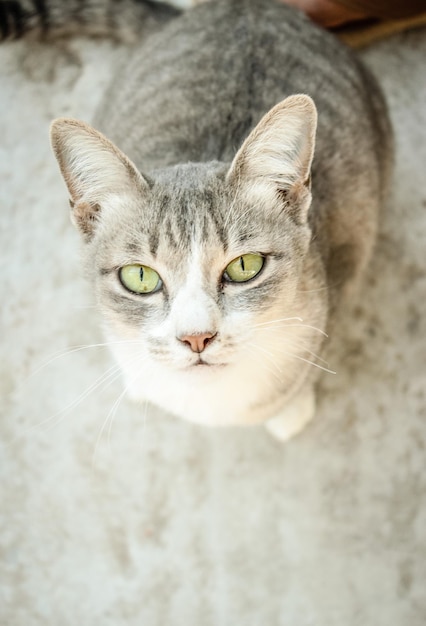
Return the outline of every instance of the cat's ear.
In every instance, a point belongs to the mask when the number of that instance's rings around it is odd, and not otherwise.
[[[51,124],[51,144],[65,182],[71,196],[72,219],[76,226],[87,239],[91,238],[101,211],[107,204],[111,205],[116,200],[121,198],[125,200],[138,195],[148,188],[148,184],[128,158],[100,133],[85,123],[73,119],[59,118]]]
[[[278,198],[298,222],[305,223],[311,200],[310,187],[310,170],[314,152],[317,115],[315,104],[308,95],[294,95],[287,98],[278,104],[265,115],[244,142],[234,159],[228,174],[228,181],[266,207],[272,203],[276,205]]]

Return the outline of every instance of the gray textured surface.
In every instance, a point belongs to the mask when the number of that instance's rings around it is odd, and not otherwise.
[[[19,42],[0,48],[1,120],[0,163],[2,319],[0,455],[0,625],[5,626],[143,625],[258,626],[420,626],[426,623],[426,258],[426,174],[426,31],[417,31],[384,41],[364,54],[386,90],[396,131],[397,161],[394,192],[362,297],[336,333],[329,361],[339,374],[324,379],[318,418],[300,437],[282,447],[261,429],[208,430],[141,409],[122,398],[118,378],[84,394],[113,364],[105,348],[92,348],[65,355],[37,370],[48,358],[73,346],[102,341],[90,293],[80,273],[77,235],[69,225],[65,192],[48,146],[47,131],[50,118],[68,114],[90,121],[100,93],[120,49],[107,42],[78,41],[47,47]],[[105,418],[117,408],[109,443]]]

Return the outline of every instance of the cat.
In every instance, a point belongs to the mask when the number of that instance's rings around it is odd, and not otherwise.
[[[95,291],[108,341],[122,370],[128,395],[139,401],[147,401],[172,414],[198,423],[215,426],[263,424],[282,441],[299,433],[315,414],[315,383],[325,363],[321,356],[337,310],[357,285],[370,258],[391,175],[392,159],[392,132],[384,100],[376,82],[355,54],[296,10],[272,0],[219,0],[196,7],[162,25],[158,32],[138,42],[106,93],[93,128],[80,120],[58,119],[51,124],[52,147],[71,197],[72,219],[82,236],[86,270]]]

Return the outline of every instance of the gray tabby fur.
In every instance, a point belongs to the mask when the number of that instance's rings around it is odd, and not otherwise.
[[[52,144],[73,201],[73,219],[85,238],[85,264],[95,289],[113,351],[122,367],[130,396],[154,403],[184,418],[211,425],[248,424],[266,421],[271,431],[283,440],[299,432],[314,414],[314,384],[324,364],[320,357],[326,333],[331,332],[333,315],[344,295],[352,291],[369,261],[376,234],[379,213],[386,196],[392,161],[391,131],[383,98],[374,79],[352,52],[296,11],[271,0],[220,0],[192,9],[137,46],[107,91],[96,124],[112,143],[82,122],[58,119],[52,126]],[[117,278],[118,268],[129,263],[142,263],[158,270],[165,287],[157,293],[140,296],[126,291]],[[262,253],[267,259],[259,276],[247,283],[229,284],[221,279],[228,262],[245,253]],[[201,354],[193,353],[180,338],[208,332],[216,336]],[[317,111],[318,119],[315,154],[310,175]]]

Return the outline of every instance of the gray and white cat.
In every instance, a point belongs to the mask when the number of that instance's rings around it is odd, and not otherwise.
[[[356,285],[370,257],[390,174],[392,135],[385,106],[376,82],[351,51],[296,11],[272,0],[219,0],[189,10],[137,45],[105,96],[96,124],[110,139],[79,120],[59,119],[52,124],[52,145],[71,197],[73,221],[84,238],[85,266],[93,284],[112,350],[122,369],[128,393],[137,400],[149,401],[180,417],[210,426],[263,423],[282,440],[298,433],[315,414],[314,385],[323,362],[319,356],[334,312],[340,301]]]

